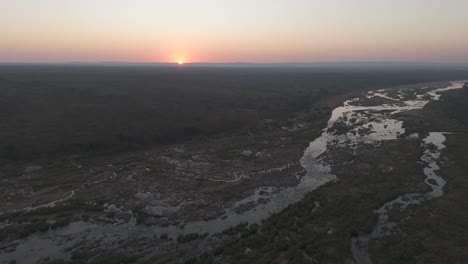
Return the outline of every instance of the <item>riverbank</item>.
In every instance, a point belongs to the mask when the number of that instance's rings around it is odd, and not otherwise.
[[[343,134],[360,139],[365,138],[371,142],[376,134],[386,139],[393,138],[391,134],[396,135],[393,139],[380,141],[373,144],[351,144],[339,141],[329,147],[329,155],[322,158],[331,163],[332,171],[340,180],[328,184],[311,193],[302,201],[289,207],[284,211],[264,221],[263,226],[258,228],[241,228],[233,233],[239,236],[239,240],[230,240],[213,252],[215,261],[223,259],[234,263],[355,263],[356,259],[351,254],[351,239],[361,234],[370,234],[379,220],[374,210],[401,195],[414,192],[427,193],[431,191],[430,185],[425,184],[424,163],[420,160],[424,152],[422,141],[426,132],[422,127],[419,134],[407,133],[398,129],[398,124],[402,125],[401,121],[395,122],[381,122],[375,114],[387,116],[393,111],[398,121],[400,109],[409,110],[424,107],[423,101],[431,98],[422,96],[418,97],[413,88],[403,90],[396,90],[392,98],[404,102],[392,108],[387,105],[393,100],[377,95],[382,98],[377,101],[365,103],[366,107],[387,103],[386,107],[378,107],[371,116],[361,112],[358,106],[356,114],[366,117],[367,122],[350,121],[354,125],[338,126],[343,129],[334,129],[332,133]],[[392,219],[402,214],[392,209],[391,214]],[[431,88],[421,86],[416,88],[422,93]],[[380,131],[375,122],[383,125],[384,131]],[[371,257],[379,259],[375,253],[371,248]],[[353,118],[348,117],[340,120],[346,123]],[[406,212],[411,212],[414,206],[408,206]],[[447,86],[437,84],[433,89]],[[355,123],[362,128],[364,125],[366,129],[357,129]],[[397,129],[388,130],[393,124]],[[314,208],[316,203],[320,204],[320,208]],[[411,103],[407,100],[422,101]]]
[[[129,258],[128,262],[140,261],[159,262],[211,261],[244,263],[280,261],[334,263],[355,262],[350,250],[351,238],[371,232],[378,220],[372,210],[401,195],[414,192],[427,192],[431,189],[424,183],[424,165],[419,161],[423,152],[421,141],[425,132],[408,134],[402,122],[405,111],[418,109],[438,96],[427,92],[451,85],[444,83],[432,83],[354,94],[360,100],[346,100],[343,106],[337,108],[350,94],[330,98],[306,112],[298,113],[287,121],[265,120],[255,130],[176,145],[166,148],[86,160],[69,159],[52,164],[33,164],[24,169],[23,178],[47,184],[47,178],[54,181],[57,177],[49,172],[76,172],[73,182],[61,183],[60,188],[49,190],[59,201],[55,206],[4,214],[2,228],[2,260],[20,259],[34,261],[44,258],[43,262],[60,259],[78,262],[89,261],[108,261]],[[45,192],[41,197],[45,199],[27,207],[37,207],[55,200]],[[22,209],[20,202],[12,203],[10,210]],[[1,187],[9,191],[11,186],[7,184]],[[72,193],[74,198],[63,202]]]
[[[444,195],[437,199],[426,202],[420,206],[413,207],[411,211],[404,215],[400,215],[398,219],[406,219],[399,224],[399,229],[387,236],[375,241],[371,245],[371,252],[375,257],[376,263],[464,263],[468,256],[468,237],[467,192],[468,184],[466,175],[468,162],[466,153],[468,153],[468,125],[466,115],[461,114],[468,110],[465,104],[468,90],[465,86],[463,90],[448,92],[442,96],[440,101],[429,105],[417,115],[427,115],[435,117],[429,124],[432,130],[447,131],[451,133],[445,133],[446,141],[446,147],[441,153],[438,172],[446,182],[444,189]],[[407,123],[413,128],[414,123]]]
[[[304,189],[303,194],[284,200],[284,189],[296,186],[305,172],[299,161],[308,143],[317,136],[325,125],[332,109],[350,94],[328,98],[305,112],[300,112],[286,120],[267,119],[262,121],[257,128],[204,139],[199,139],[165,148],[158,148],[90,159],[73,157],[52,161],[46,160],[20,167],[11,166],[6,174],[15,175],[15,170],[21,177],[4,178],[2,187],[1,248],[0,260],[4,262],[15,259],[20,263],[59,259],[84,261],[118,249],[120,256],[143,256],[166,252],[173,248],[190,247],[189,243],[178,245],[182,238],[193,234],[218,233],[245,221],[256,223],[287,206],[290,202],[299,200],[309,189]],[[119,250],[121,244],[139,240],[138,243]]]

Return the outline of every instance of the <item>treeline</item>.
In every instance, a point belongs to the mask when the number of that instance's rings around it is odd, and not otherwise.
[[[431,112],[440,116],[440,118],[450,118],[454,119],[463,124],[468,125],[468,106],[466,102],[468,101],[468,83],[466,83],[462,89],[445,92],[442,96],[440,100],[427,105],[425,109]]]
[[[0,163],[67,154],[77,154],[97,155],[183,141],[187,139],[246,128],[255,128],[259,120],[267,118],[285,120],[298,111],[305,110],[317,102],[336,95],[359,89],[371,89],[408,83],[456,79],[468,76],[467,71],[419,71],[371,70],[367,71],[303,69],[299,68],[207,68],[137,67],[31,66],[0,66]]]

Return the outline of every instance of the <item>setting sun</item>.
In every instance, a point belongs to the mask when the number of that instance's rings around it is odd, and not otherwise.
[[[134,263],[256,264],[273,263],[341,263],[356,264],[393,263],[464,263],[468,256],[468,53],[468,0],[79,0],[0,0],[0,263],[70,263],[115,263],[119,258]]]

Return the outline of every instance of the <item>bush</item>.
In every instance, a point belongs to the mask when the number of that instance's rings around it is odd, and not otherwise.
[[[208,233],[201,235],[197,233],[190,233],[192,234],[183,235],[179,235],[177,238],[177,242],[182,243],[188,242],[194,240],[201,238],[204,238],[208,236]]]

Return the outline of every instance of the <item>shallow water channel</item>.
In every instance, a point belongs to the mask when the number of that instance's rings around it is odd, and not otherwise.
[[[98,241],[111,244],[124,238],[151,237],[155,234],[167,234],[175,239],[178,235],[191,233],[210,234],[218,233],[241,223],[259,223],[272,214],[280,211],[292,203],[298,202],[309,192],[330,181],[337,180],[336,176],[331,173],[331,166],[322,158],[324,153],[329,151],[331,145],[338,144],[351,148],[356,148],[357,144],[375,144],[384,140],[396,140],[398,136],[404,133],[402,122],[392,117],[395,113],[421,108],[431,100],[438,100],[441,92],[452,89],[457,89],[463,87],[464,82],[452,82],[448,87],[436,89],[418,89],[416,99],[412,100],[405,100],[404,90],[398,91],[397,96],[391,96],[384,90],[370,92],[363,97],[345,101],[343,105],[334,109],[326,127],[321,135],[309,144],[300,161],[307,173],[299,179],[297,186],[280,188],[265,186],[256,189],[253,195],[237,202],[232,209],[226,209],[224,215],[214,220],[206,221],[189,222],[182,225],[163,227],[137,225],[134,218],[126,223],[102,225],[84,222],[74,222],[66,227],[44,233],[34,234],[23,240],[17,241],[18,245],[14,251],[0,254],[0,263],[8,263],[11,259],[16,259],[18,263],[33,263],[45,257],[68,259],[71,248],[78,243],[88,241]],[[443,133],[432,133],[422,141],[423,147],[433,144],[437,147],[436,152],[432,152],[427,149],[421,159],[426,165],[424,172],[427,177],[426,183],[432,187],[433,191],[426,194],[407,194],[386,203],[375,212],[379,217],[379,221],[371,234],[353,238],[352,244],[353,254],[358,263],[372,263],[366,249],[370,238],[383,235],[388,228],[394,223],[388,223],[388,212],[394,205],[399,204],[403,207],[429,199],[435,198],[443,194],[444,180],[437,175],[437,160],[445,138]],[[240,205],[253,202],[257,204],[254,208],[241,213],[235,213],[234,208]],[[338,122],[344,122],[350,129],[345,133],[335,133],[332,128]],[[362,103],[376,97],[381,97],[385,103],[379,105],[367,106]],[[36,208],[53,206],[74,196],[75,190],[68,197]],[[367,133],[360,133],[361,129],[366,129]],[[260,199],[267,202],[256,203]],[[27,212],[35,208],[25,208]]]

